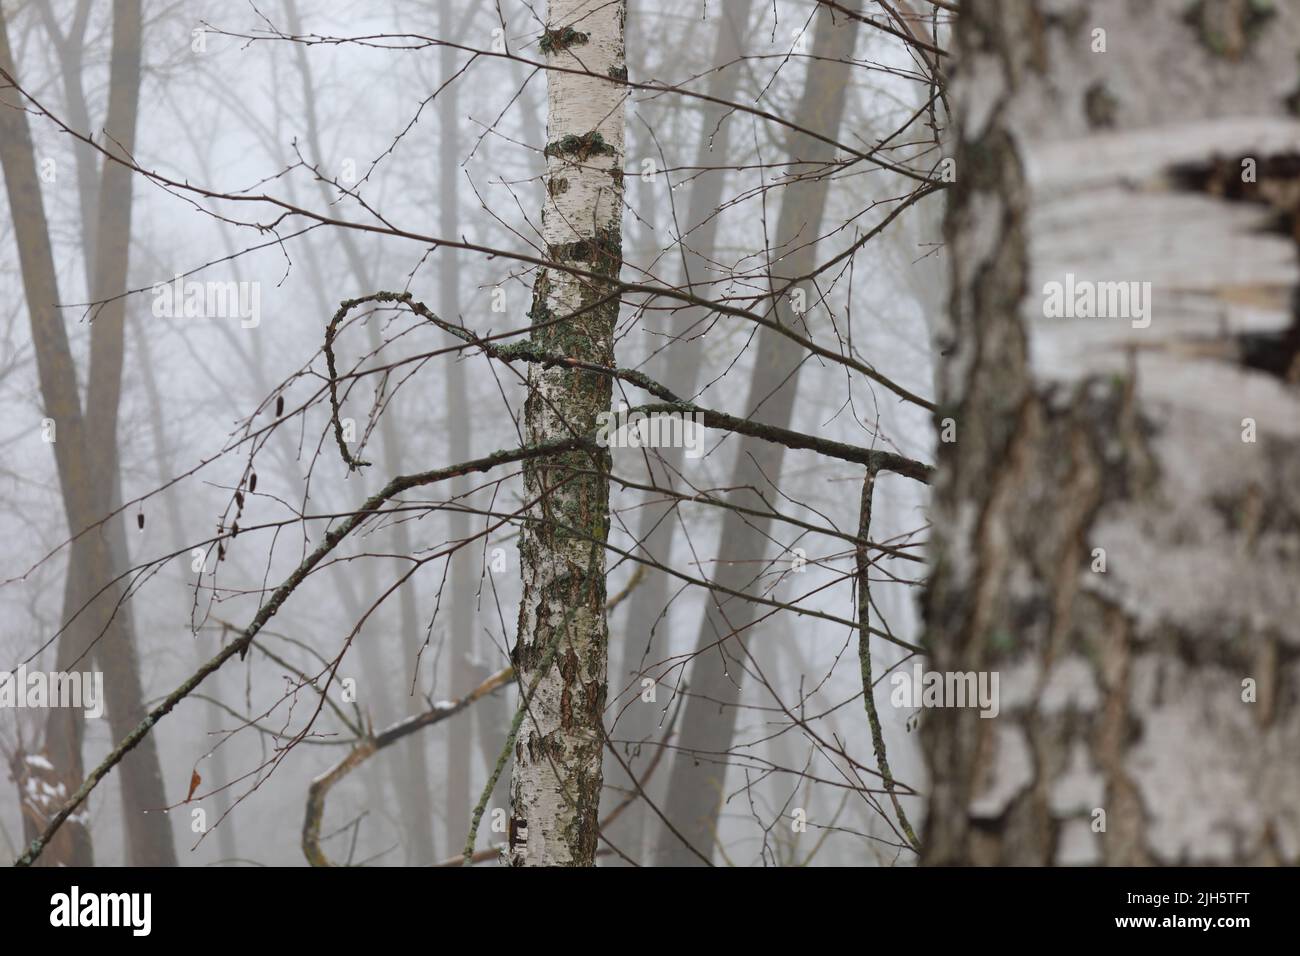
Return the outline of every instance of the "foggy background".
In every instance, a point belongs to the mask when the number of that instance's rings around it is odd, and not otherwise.
[[[481,355],[445,353],[451,337],[405,312],[357,310],[338,334],[339,371],[390,366],[390,375],[355,378],[340,397],[372,468],[350,473],[335,450],[324,386],[324,327],[342,299],[382,290],[404,291],[481,335],[527,325],[533,272],[519,262],[284,218],[273,235],[230,220],[271,222],[268,212],[178,193],[134,176],[123,390],[117,439],[133,620],[147,705],[158,701],[251,620],[261,596],[290,573],[327,525],[298,516],[346,514],[393,476],[515,446],[524,393],[519,377]],[[265,193],[330,216],[536,254],[544,163],[546,78],[521,63],[416,43],[413,34],[489,51],[500,38],[497,3],[198,2],[146,3],[136,163],[163,176],[223,193]],[[307,580],[266,627],[246,660],[223,667],[155,729],[169,802],[185,801],[194,770],[202,776],[194,802],[169,812],[181,864],[304,864],[300,835],[308,783],[343,756],[354,737],[327,706],[301,744],[277,751],[316,712],[316,694],[293,686],[293,670],[316,674],[361,625],[337,675],[355,680],[359,713],[377,728],[473,689],[453,679],[457,604],[473,647],[458,672],[481,679],[505,666],[518,615],[519,568],[514,529],[506,527],[468,545],[472,589],[454,589],[445,559],[430,560],[375,606],[401,576],[456,536],[445,511],[415,510],[368,527]],[[756,681],[746,681],[719,840],[731,863],[911,864],[845,770],[781,711],[789,707],[873,767],[854,633],[818,619],[781,612],[758,624],[748,643],[782,702]],[[623,279],[680,283],[679,225],[694,181],[724,176],[714,259],[720,272],[757,273],[780,206],[787,132],[750,114],[728,114],[728,148],[705,170],[692,169],[700,140],[714,136],[716,118],[697,100],[633,90],[628,106]],[[54,669],[52,638],[61,626],[68,533],[39,388],[9,209],[0,212],[0,537],[0,669]],[[470,823],[448,788],[477,802],[518,700],[513,686],[410,738],[424,757],[425,780],[415,780],[409,740],[379,753],[331,792],[322,829],[331,859],[399,866],[457,856]],[[931,395],[928,319],[944,307],[937,196],[928,198],[864,248],[852,272],[825,286],[831,313],[862,356],[908,389]],[[628,599],[610,613],[609,735],[630,753],[622,709],[654,708],[642,768],[674,707],[673,686],[695,642],[706,594],[671,581],[662,620],[630,619]],[[90,3],[83,41],[61,54],[49,30],[69,31],[82,3],[5,2],[15,65],[27,91],[76,129],[64,57],[74,57],[93,132],[103,129],[112,9]],[[792,428],[932,461],[934,437],[926,412],[826,363],[804,368]],[[689,348],[703,353],[696,402],[743,416],[755,328],[742,320],[714,320],[687,342],[667,339],[668,304],[641,312],[625,302],[618,330],[618,362],[662,378]],[[37,159],[53,161],[54,179],[42,183],[65,320],[83,389],[89,336],[86,240],[77,158],[100,158],[40,116],[28,115]],[[627,34],[629,76],[703,88],[727,2],[630,1]],[[759,3],[741,34],[737,99],[796,121],[815,3]],[[901,41],[860,28],[845,115],[835,139],[866,149],[902,126],[930,95]],[[787,452],[780,482],[784,512],[855,534],[862,469],[803,452]],[[807,573],[770,580],[781,600],[809,592],[802,606],[852,618],[852,552],[838,540],[778,526],[780,542],[807,551]],[[832,182],[817,258],[829,259],[884,217],[873,201],[904,195],[897,181],[862,165]],[[155,316],[153,286],[182,273],[188,280],[257,283],[261,319]],[[877,488],[872,540],[917,545],[925,539],[922,485],[885,475]],[[712,573],[722,510],[685,505],[670,564],[694,575]],[[126,861],[116,771],[88,800],[96,864]],[[881,706],[894,776],[917,789],[926,783],[907,712]],[[881,577],[872,598],[895,636],[917,639],[916,588]],[[738,441],[710,430],[704,459],[684,461],[684,475],[702,489],[727,485]],[[471,506],[503,513],[520,505],[520,484],[509,468],[469,479]],[[655,815],[639,800],[622,814],[620,846],[637,862],[653,862]],[[542,24],[526,4],[501,0],[509,50],[535,60]],[[0,709],[0,749],[39,745],[43,714]],[[632,550],[642,496],[614,484],[611,544]],[[25,842],[15,786],[0,785],[0,846],[13,857]],[[220,564],[208,546],[251,468],[258,477]],[[419,851],[403,823],[403,800],[432,811],[432,847]],[[107,719],[86,721],[85,765],[92,768],[113,746]],[[667,674],[649,705],[632,671],[643,652]],[[489,815],[506,800],[503,781],[478,832],[478,848],[501,842]],[[307,45],[273,37],[272,31],[371,40]],[[617,594],[635,570],[611,553],[609,594]],[[616,452],[616,472],[644,480],[639,452]],[[673,752],[646,781],[647,795],[662,800]],[[448,488],[432,485],[402,497],[405,504],[445,501]],[[607,767],[605,805],[618,805],[627,780]],[[877,679],[901,653],[875,640]],[[823,306],[808,317],[820,341],[831,319]],[[807,811],[807,833],[790,832],[793,809]],[[193,808],[207,811],[208,833],[191,831]],[[288,420],[265,434],[281,395]],[[448,769],[459,745],[469,778]],[[205,548],[203,574],[193,571],[193,547]],[[326,179],[357,189],[368,210]],[[419,627],[403,628],[402,595]],[[904,799],[919,828],[922,802]]]

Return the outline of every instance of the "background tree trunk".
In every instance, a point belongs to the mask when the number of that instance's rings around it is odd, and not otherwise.
[[[213,673],[206,681],[205,727],[209,744],[214,747],[202,773],[207,779],[201,791],[216,790],[211,797],[212,811],[207,815],[209,826],[217,826],[216,838],[220,860],[231,861],[238,857],[235,833],[237,824],[234,816],[222,818],[231,806],[230,789],[218,789],[230,779],[227,757],[229,745],[215,746],[221,741],[225,715],[216,701],[220,699],[223,674]],[[136,315],[128,320],[134,343],[133,356],[149,411],[150,430],[154,445],[157,487],[163,487],[176,475],[164,407],[164,400],[157,381],[148,331]],[[186,525],[180,510],[179,495],[170,489],[152,500],[161,502],[167,516],[169,551],[183,555],[190,540],[186,535]],[[192,667],[197,669],[217,652],[219,644],[210,631],[201,631],[193,636]],[[188,570],[188,565],[182,558],[175,568]],[[192,596],[182,589],[181,595],[192,601]]]
[[[70,534],[75,536],[105,518],[117,499],[116,428],[124,350],[124,303],[120,298],[93,312],[87,410],[83,421],[76,381],[76,371],[58,308],[58,287],[27,120],[23,113],[6,107],[0,120],[0,155],[13,214],[46,411],[56,424],[55,452]],[[126,559],[121,517],[109,520],[104,532],[90,531],[70,546],[64,622],[78,615],[57,642],[56,668],[67,671],[94,659],[104,671],[109,720],[114,736],[120,739],[143,718],[143,697],[133,636],[119,585],[114,585],[114,552]],[[123,762],[120,775],[129,859],[134,865],[176,865],[169,818],[164,813],[145,814],[167,806],[155,741],[150,737]],[[117,164],[105,161],[98,190],[94,268],[87,268],[93,298],[108,299],[126,288],[130,227],[131,186],[129,173]],[[141,20],[139,2],[115,3],[106,149],[133,151],[140,78]],[[82,715],[75,709],[53,709],[47,723],[45,749],[61,784],[69,794],[81,779]],[[89,864],[89,837],[77,826],[65,847],[73,856],[44,861]],[[0,64],[10,73],[14,69],[4,20],[0,18]],[[29,826],[37,815],[24,813]]]
[[[727,765],[726,753],[732,745],[744,672],[744,642],[756,615],[753,603],[710,594],[687,682],[690,696],[684,710],[664,813],[682,835],[707,857],[714,844]],[[772,279],[774,287],[813,270],[830,177],[810,175],[811,163],[833,159],[830,147],[807,135],[793,134],[789,149],[793,175],[803,173],[809,178],[785,187],[772,256],[779,257]],[[796,115],[802,127],[833,138],[842,119],[850,68],[842,62],[852,56],[859,21],[824,10],[819,12],[808,76]],[[804,351],[788,339],[765,329],[759,334],[755,364],[743,413],[771,426],[790,426]],[[769,522],[728,510],[723,520],[715,581],[737,591],[751,588],[767,566],[764,556],[770,548]],[[740,442],[730,487],[741,489],[731,500],[748,507],[766,507],[758,495],[780,478],[784,446],[747,437]],[[698,865],[701,861],[668,828],[660,828],[657,863],[671,865]],[[798,329],[806,317],[794,314],[788,293],[773,301],[778,321]],[[816,306],[816,291],[805,289],[810,312]],[[857,1],[842,4],[856,13]]]
[[[415,663],[421,658],[422,631],[416,598],[416,582],[410,579],[398,590],[398,650],[401,663],[395,679],[385,679],[384,646],[374,642],[385,640],[378,634],[369,634],[361,643],[363,665],[376,692],[377,714],[381,726],[388,726],[401,714],[409,717],[425,709]],[[412,735],[399,747],[400,759],[393,753],[386,762],[392,780],[404,835],[403,846],[407,865],[428,865],[436,859],[426,735]],[[307,140],[315,162],[328,167],[330,161],[324,152],[315,97],[316,87],[306,46],[294,46],[302,84]],[[377,424],[385,478],[401,473],[403,443],[397,409],[390,405]],[[355,295],[363,295],[376,290],[372,270],[355,236],[344,230],[338,237],[356,287]],[[409,555],[414,552],[409,525],[404,521],[396,521],[390,527],[395,555]],[[378,322],[370,321],[366,325],[370,351],[376,354],[383,344]],[[285,0],[285,11],[290,29],[297,33],[302,27],[295,0]],[[328,204],[337,199],[328,183],[317,180],[322,201]],[[417,695],[410,695],[413,678]]]
[[[468,692],[486,676],[475,664],[475,549],[462,549],[450,558],[449,698],[454,699]],[[460,236],[458,198],[461,187],[458,84],[452,82],[439,93],[439,235],[450,237]],[[470,796],[474,713],[468,713],[458,731],[448,731],[445,781],[447,846],[462,846],[471,821]],[[458,356],[446,363],[444,412],[448,437],[447,462],[458,462],[470,459],[469,410],[464,361]],[[461,308],[457,254],[446,248],[439,253],[439,298],[442,314],[449,322],[459,321]],[[449,541],[464,541],[470,534],[470,517],[462,511],[448,511]],[[440,49],[441,74],[445,82],[456,70],[456,51],[448,45]],[[440,36],[452,36],[452,10],[444,3],[439,16]],[[469,491],[470,481],[463,476],[450,484],[453,499]],[[491,742],[498,754],[503,742],[497,738]],[[479,721],[478,733],[487,730]]]
[[[634,698],[616,726],[615,738],[632,743],[622,748],[624,761],[635,774],[654,755],[645,744],[657,735],[663,704],[642,702],[640,680],[658,675],[645,672],[647,664],[663,660],[670,652],[665,640],[655,652],[655,635],[668,631],[669,576],[647,566],[645,576],[628,597],[616,686],[630,686]],[[682,284],[701,297],[713,296],[715,249],[726,171],[718,168],[693,180],[682,228]],[[706,308],[687,307],[671,319],[669,331],[680,340],[660,360],[655,378],[679,396],[690,397],[695,393],[703,348],[702,341],[689,341],[690,336],[699,335],[710,314]],[[637,532],[638,552],[671,567],[678,517],[671,505],[642,507]],[[710,66],[730,65],[743,54],[742,41],[750,25],[752,0],[733,0],[717,11],[717,34]],[[701,102],[702,125],[693,165],[697,169],[718,165],[729,152],[731,128],[727,107]],[[612,842],[640,861],[648,811],[641,807],[621,815]],[[683,460],[682,448],[666,447],[650,453],[650,483],[677,489],[677,476]],[[734,101],[743,71],[739,64],[710,73],[706,94],[724,102]],[[620,767],[617,761],[609,760],[610,769]],[[668,189],[667,184],[656,181],[656,188]],[[642,203],[642,208],[654,209],[654,203]]]
[[[125,349],[125,311],[130,247],[133,174],[121,164],[104,159],[99,187],[92,301],[105,303],[92,310],[90,359],[86,403],[86,440],[90,471],[82,476],[92,500],[92,513],[102,518],[120,505],[118,426]],[[155,738],[149,737],[121,763],[120,775],[129,861],[137,866],[175,866],[177,862],[169,816],[161,811],[168,805]],[[114,3],[109,98],[103,147],[124,159],[134,155],[141,73],[142,18],[140,0],[118,0]],[[117,624],[96,643],[93,657],[103,670],[109,721],[114,738],[121,740],[142,721],[146,713],[135,637],[127,604],[106,609]],[[117,516],[106,524],[112,567],[127,567],[124,515]],[[113,575],[91,584],[97,590]]]

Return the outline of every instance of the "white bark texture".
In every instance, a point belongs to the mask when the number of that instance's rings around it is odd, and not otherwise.
[[[604,543],[608,530],[608,455],[580,451],[528,463],[524,470],[526,500],[531,501],[520,540],[523,594],[514,660],[526,709],[516,742],[508,855],[511,865],[591,865],[597,840],[607,656]],[[541,46],[550,66],[585,72],[548,72],[547,186],[542,228],[549,260],[616,280],[621,263],[625,80],[623,0],[552,0]],[[540,271],[534,288],[532,341],[546,349],[604,365],[613,364],[613,335],[619,307],[610,282],[552,268]],[[595,374],[533,367],[525,407],[525,431],[529,443],[595,431],[597,414],[610,408],[611,381]]]
[[[940,330],[939,417],[956,421],[956,442],[939,445],[927,641],[938,671],[998,670],[1002,710],[994,720],[957,708],[926,712],[922,731],[933,783],[923,855],[929,863],[1052,864],[1297,863],[1300,859],[1300,635],[1295,618],[1300,569],[1300,329],[1296,312],[1300,126],[1294,116],[1300,82],[1300,10],[1293,4],[1021,0],[962,4],[952,89],[957,117],[957,181],[951,190],[947,234],[953,281],[947,327]],[[1044,284],[1068,281],[1150,283],[1149,317],[1057,318],[1046,314]],[[1243,159],[1256,160],[1257,183],[1242,182]]]

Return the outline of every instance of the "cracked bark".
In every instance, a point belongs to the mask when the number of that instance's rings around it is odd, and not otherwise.
[[[1261,864],[1300,860],[1300,826],[1292,810],[1300,776],[1300,645],[1294,626],[1295,581],[1300,579],[1300,396],[1257,350],[1286,347],[1297,283],[1295,232],[1268,228],[1279,204],[1192,188],[1186,170],[1211,165],[1220,153],[1267,159],[1295,146],[1300,126],[1288,116],[1280,79],[1293,81],[1300,12],[1277,6],[1267,31],[1244,29],[1230,50],[1205,40],[1174,1],[1145,4],[1009,2],[965,5],[956,28],[956,180],[945,227],[952,281],[948,324],[937,333],[939,417],[956,421],[956,442],[940,444],[933,506],[932,573],[924,602],[932,670],[1000,672],[1001,713],[985,721],[972,709],[933,709],[923,714],[922,739],[932,779],[922,861],[931,864]],[[1046,318],[1043,287],[1068,273],[1087,281],[1150,281],[1151,324],[1139,328],[1125,318]],[[1102,124],[1091,106],[1100,83],[1115,95]],[[1107,52],[1091,52],[1093,28],[1106,28]],[[1257,421],[1258,441],[1242,441],[1246,418]],[[1257,682],[1257,702],[1243,702],[1244,679]]]
[[[524,468],[525,499],[538,502],[526,512],[519,544],[524,589],[513,661],[521,689],[535,686],[516,739],[507,858],[511,865],[593,865],[597,841],[606,676],[605,552],[588,541],[605,542],[609,525],[608,453],[578,451],[528,462]],[[547,60],[562,66],[580,65],[592,75],[558,72],[548,76],[547,187],[541,226],[550,260],[617,277],[621,263],[621,207],[623,191],[624,88],[604,77],[624,75],[625,2],[601,0],[551,0],[547,23]],[[531,341],[544,349],[612,366],[617,299],[593,308],[583,308],[607,295],[611,285],[544,268],[536,277],[531,320],[561,319],[533,331]],[[607,376],[564,368],[530,368],[523,422],[529,443],[594,432],[597,414],[610,408],[613,384]]]

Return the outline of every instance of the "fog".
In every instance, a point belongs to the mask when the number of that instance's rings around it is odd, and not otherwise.
[[[154,707],[242,633],[325,536],[394,477],[439,469],[522,445],[527,365],[496,360],[399,302],[373,300],[345,310],[334,333],[339,428],[332,418],[326,331],[345,299],[402,292],[476,338],[511,342],[530,326],[546,185],[547,102],[539,13],[523,2],[143,3],[137,122],[129,150],[109,122],[115,8],[83,1],[4,5],[15,78],[2,108],[25,110],[68,344],[82,410],[83,471],[61,474],[55,449],[78,433],[52,409],[19,254],[40,230],[8,205],[0,213],[0,397],[5,409],[0,476],[0,670],[103,672],[100,656],[118,654],[103,608],[131,631],[144,710]],[[608,541],[609,657],[605,764],[600,865],[657,862],[673,764],[723,765],[714,861],[740,865],[915,863],[880,784],[861,698],[853,568],[862,466],[791,447],[761,494],[798,523],[773,523],[757,552],[738,554],[721,539],[726,508],[694,501],[671,508],[672,541],[638,574],[643,515],[663,498],[647,491],[647,449],[614,448]],[[893,34],[861,24],[832,80],[846,91],[841,117],[800,114],[820,14],[813,2],[750,3],[738,25],[724,3],[631,0],[626,27],[627,89],[622,204],[622,280],[749,308],[802,246],[814,246],[820,273],[793,307],[799,332],[837,354],[850,354],[906,391],[932,396],[930,327],[946,303],[938,197],[927,197],[865,242],[917,184],[869,162],[819,168],[793,152],[806,125],[831,142],[867,152],[892,136],[888,157],[927,174],[941,159],[924,60]],[[308,864],[302,833],[311,784],[371,734],[461,698],[509,665],[520,617],[519,511],[526,505],[518,463],[404,490],[319,562],[265,622],[248,650],[223,662],[151,730],[166,804],[129,807],[169,831],[182,866]],[[520,700],[509,680],[469,705],[378,751],[329,788],[318,824],[321,853],[334,864],[417,865],[457,859]],[[687,303],[644,291],[624,294],[614,333],[616,364],[678,387],[697,405],[747,419],[760,329],[744,318],[698,307],[683,333]],[[933,462],[936,437],[928,410],[822,356],[802,356],[791,431]],[[749,627],[733,744],[721,755],[678,746],[700,627],[721,596],[691,581],[715,579],[723,565],[746,566],[758,621]],[[56,808],[72,787],[13,769],[48,746],[50,708],[0,708],[0,743],[13,780],[0,788],[0,847],[15,858],[38,832],[33,807]],[[884,737],[912,826],[925,820],[916,710],[884,706],[890,668],[909,652],[879,636],[873,643]],[[870,539],[923,557],[927,489],[920,481],[880,474]],[[918,640],[917,592],[924,566],[897,556],[872,568],[872,625],[906,644]],[[77,810],[99,866],[141,861],[124,824],[122,763]],[[742,436],[709,427],[699,457],[677,455],[672,486],[689,494],[732,487]],[[782,205],[800,174],[827,181],[824,212],[776,246]],[[475,850],[504,844],[512,754],[485,805]],[[98,538],[113,570],[69,603],[74,545]],[[83,772],[101,763],[131,725],[91,714],[84,722]],[[69,527],[69,481],[109,500],[91,528]],[[712,237],[700,248],[691,195],[713,184]],[[728,73],[740,111],[697,95]],[[126,252],[125,285],[104,288],[105,256]],[[627,381],[615,382],[615,409],[647,400]],[[90,395],[96,362],[109,369],[110,387]],[[114,348],[122,349],[119,398],[111,386]],[[719,63],[720,35],[741,54]],[[20,787],[53,788],[21,805]]]

